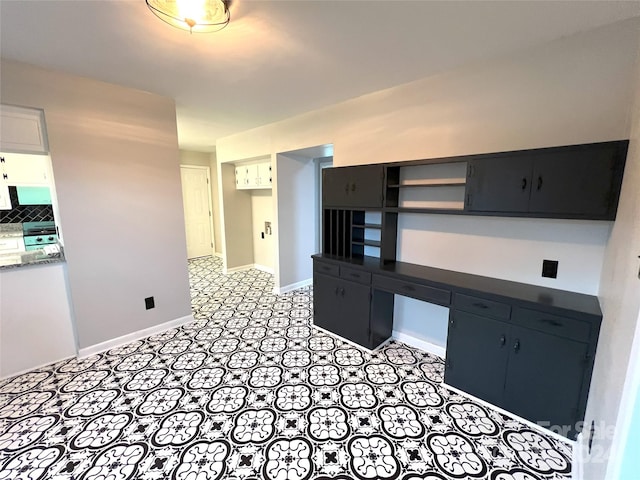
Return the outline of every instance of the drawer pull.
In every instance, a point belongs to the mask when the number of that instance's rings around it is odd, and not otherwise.
[[[500,346],[503,347],[505,346],[506,342],[506,337],[503,333],[500,338]]]
[[[520,349],[520,343],[518,339],[515,342],[514,346],[513,348],[515,353],[519,353],[518,352]]]
[[[325,271],[330,271],[330,267],[326,266],[322,265],[324,266],[321,266],[321,269]]]
[[[358,273],[350,273],[350,277],[351,276],[355,278],[359,278],[362,276]]]
[[[473,306],[483,309],[487,309],[489,308],[486,304],[478,302],[474,303],[473,302]]]
[[[346,289],[342,288],[340,290],[341,297],[342,295],[344,298],[345,294],[345,290]]]
[[[336,287],[335,289],[335,293],[336,297],[338,295],[340,290],[339,287]]]
[[[415,287],[414,287],[410,285],[403,285],[402,287],[404,290],[412,292],[415,291]]]
[[[551,319],[546,319],[546,318],[540,320],[541,323],[545,323],[552,326],[557,327],[562,327],[563,325],[563,324],[555,320]]]

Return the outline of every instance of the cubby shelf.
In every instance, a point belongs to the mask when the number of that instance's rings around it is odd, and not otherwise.
[[[379,224],[365,223],[367,224],[360,225],[354,224],[353,227],[355,228],[374,229],[380,229],[383,227]]]
[[[464,209],[447,209],[429,208],[407,207],[389,207],[384,209],[386,212],[401,213],[423,213],[445,214],[468,215],[468,212],[465,212]]]
[[[352,243],[355,245],[364,245],[369,246],[378,247],[382,246],[380,241],[372,240],[365,239],[364,241],[353,241]]]
[[[466,186],[466,180],[461,180],[459,181],[454,181],[438,182],[440,181],[418,183],[412,184],[390,184],[386,186],[389,188],[420,188],[439,187]]]

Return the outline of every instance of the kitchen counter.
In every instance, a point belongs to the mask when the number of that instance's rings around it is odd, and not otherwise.
[[[61,263],[65,261],[63,248],[61,246],[61,252],[58,254],[53,256],[49,256],[41,250],[0,255],[0,271],[29,266],[45,265],[50,264]]]

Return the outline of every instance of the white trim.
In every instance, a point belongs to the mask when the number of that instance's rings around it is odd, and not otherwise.
[[[583,431],[577,435],[576,443],[573,447],[572,452],[572,465],[571,480],[582,480],[584,475],[584,460],[588,451],[588,446],[586,441],[586,437]]]
[[[79,349],[78,354],[78,358],[83,358],[97,354],[113,348],[118,347],[137,340],[174,328],[181,326],[195,320],[191,314],[183,317],[176,319],[122,336],[88,347]]]
[[[280,295],[304,287],[308,286],[313,284],[313,280],[314,279],[311,278],[295,283],[287,285],[283,287],[274,287],[273,294]]]
[[[223,254],[220,252],[214,252],[214,256],[219,258],[223,258]]]
[[[250,269],[254,268],[254,264],[249,264],[241,266],[230,268],[223,268],[223,274],[229,274],[244,271],[250,270]]]
[[[0,377],[0,380],[6,380],[11,379],[20,375],[52,365],[60,362],[76,358],[73,354],[72,356],[64,357],[58,360],[52,362],[48,362],[37,366],[32,367],[16,372],[14,372],[7,376]]]
[[[443,381],[441,385],[449,390],[462,395],[500,413],[516,420],[545,435],[552,437],[557,440],[561,441],[571,446],[575,446],[576,442],[565,437],[542,426],[518,416],[518,415],[503,409],[488,402],[447,384]]]
[[[365,351],[369,353],[373,353],[378,351],[381,349],[394,339],[389,338],[383,342],[374,349],[372,350],[367,348],[352,341],[330,331],[316,325],[312,323],[312,327],[317,329],[326,334],[348,344]]]
[[[444,359],[446,356],[446,348],[427,341],[420,338],[397,330],[392,330],[392,338],[398,341],[432,354]]]
[[[254,264],[253,267],[254,268],[261,271],[268,273],[272,275],[274,274],[274,269],[271,267],[264,266],[259,264]]]

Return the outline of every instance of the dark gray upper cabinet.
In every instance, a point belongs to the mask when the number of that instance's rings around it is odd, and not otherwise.
[[[604,220],[615,220],[628,142],[621,141],[531,150],[501,154],[480,156],[469,161],[465,211],[470,213],[557,218],[570,218]]]
[[[366,165],[364,166],[329,168],[323,170],[322,192],[323,206],[328,207],[371,208],[382,208],[384,171],[383,165]]]
[[[467,187],[467,199],[466,210],[473,212],[528,212],[533,162],[531,158],[527,158],[512,156],[507,156],[470,161],[468,170]]]

